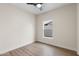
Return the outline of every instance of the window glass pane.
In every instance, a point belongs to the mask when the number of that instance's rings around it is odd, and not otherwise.
[[[45,23],[44,26],[44,37],[52,37],[52,33],[53,35],[52,30],[52,24],[53,26],[52,21]]]

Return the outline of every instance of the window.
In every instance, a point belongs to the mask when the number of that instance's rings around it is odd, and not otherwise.
[[[53,27],[53,23],[52,20],[48,20],[50,21],[44,21],[43,24],[43,36],[46,37],[50,38],[53,37],[53,29],[52,31]]]

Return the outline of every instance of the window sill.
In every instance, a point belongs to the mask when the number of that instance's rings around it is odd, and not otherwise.
[[[54,39],[54,37],[42,37],[45,39]]]

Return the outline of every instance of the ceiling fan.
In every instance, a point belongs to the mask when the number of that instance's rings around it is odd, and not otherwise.
[[[26,4],[35,6],[36,7],[39,9],[40,9],[40,12],[43,8],[42,9],[43,3],[26,3]]]

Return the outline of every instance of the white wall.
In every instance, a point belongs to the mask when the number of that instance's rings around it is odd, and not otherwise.
[[[16,48],[29,44],[33,42],[34,42],[35,38],[35,16],[33,14],[26,12],[23,11],[18,9],[18,8],[15,7],[11,5],[7,4],[0,4],[0,53],[3,53]]]
[[[56,9],[46,13],[41,14],[37,16],[37,41],[39,41],[53,45],[61,47],[72,50],[75,50],[76,52],[77,47],[75,46],[77,46],[76,42],[77,44],[76,37],[76,4],[69,4],[71,5],[64,6],[60,8]],[[43,21],[45,20],[49,20],[52,19],[54,23],[52,28],[54,33],[54,37],[50,39],[51,38],[43,38],[43,30],[42,26],[43,28],[42,24],[43,26]]]
[[[79,2],[77,5],[77,53],[79,56]]]

